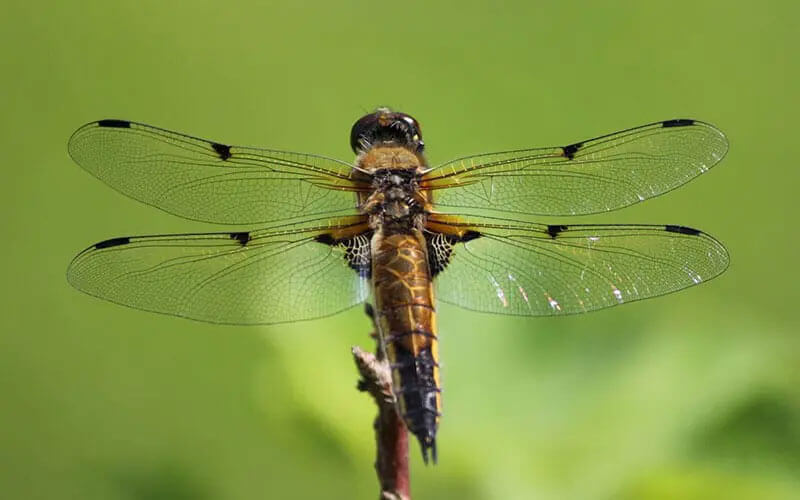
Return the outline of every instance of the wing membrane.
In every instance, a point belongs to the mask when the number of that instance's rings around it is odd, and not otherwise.
[[[484,221],[464,226],[480,235],[453,247],[449,263],[438,277],[438,297],[443,301],[477,311],[528,316],[574,314],[603,308],[673,292],[711,279],[723,272],[729,263],[727,251],[719,242],[705,233],[681,226],[631,225],[572,225],[568,226],[526,225],[505,225],[500,221]]]
[[[446,211],[450,208],[515,212],[536,215],[581,215],[613,210],[662,194],[683,184],[711,168],[725,156],[729,144],[723,133],[710,124],[692,120],[680,119],[649,124],[562,147],[530,149],[471,156],[448,162],[430,171],[423,180],[423,188],[434,190],[433,199],[437,207]]]
[[[70,139],[68,147],[71,157],[86,170],[115,189],[135,199],[188,219],[225,224],[250,224],[325,214],[342,215],[355,212],[356,200],[352,191],[360,188],[350,180],[351,166],[337,160],[306,154],[225,145],[138,123],[118,120],[103,120],[87,124],[76,131]]]
[[[117,238],[96,244],[77,255],[70,265],[67,276],[72,285],[85,293],[135,308],[216,323],[243,324],[265,324],[312,319],[336,313],[363,301],[367,295],[366,273],[357,271],[369,258],[369,239],[362,235],[337,243],[319,236],[360,227],[363,221],[359,218],[349,218],[338,225],[291,225],[280,228],[249,232],[148,236]]]

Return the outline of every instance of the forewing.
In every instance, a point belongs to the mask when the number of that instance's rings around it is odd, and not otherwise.
[[[436,207],[446,212],[451,208],[514,212],[536,215],[581,215],[613,210],[662,194],[683,184],[711,168],[723,158],[728,148],[728,142],[723,133],[710,124],[694,120],[680,119],[653,123],[561,147],[530,149],[472,156],[454,160],[432,170],[423,179],[423,188],[433,190],[433,200]]]
[[[360,187],[350,179],[351,165],[332,159],[313,155],[226,145],[138,123],[119,120],[103,120],[87,124],[76,131],[70,139],[68,147],[71,157],[87,171],[123,194],[176,215],[199,221],[228,224],[254,224],[317,215],[344,215],[355,212],[356,200],[353,191]]]
[[[711,279],[723,272],[729,264],[729,257],[723,245],[707,234],[687,227],[666,225],[574,225],[566,226],[528,225],[505,225],[500,222],[472,222],[461,227],[462,241],[449,236],[450,248],[438,254],[450,257],[437,279],[437,296],[443,301],[477,311],[530,316],[575,314],[670,293]],[[454,226],[439,226],[452,231]]]
[[[277,229],[248,232],[171,235],[116,238],[96,244],[76,256],[69,267],[67,276],[70,283],[83,292],[130,307],[215,323],[242,324],[266,324],[313,319],[336,313],[363,301],[368,291],[369,238],[361,234],[335,240],[331,235],[344,232],[351,233],[365,225],[359,217],[336,225],[312,226],[287,226]]]

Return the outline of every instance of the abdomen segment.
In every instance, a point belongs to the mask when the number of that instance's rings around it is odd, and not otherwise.
[[[398,409],[408,428],[419,439],[426,463],[430,452],[432,459],[436,462],[435,438],[440,416],[441,402],[438,359],[438,347],[433,289],[425,240],[420,231],[413,229],[406,233],[385,234],[378,230],[372,239],[372,273],[376,306],[376,318],[383,347],[392,366],[394,389],[398,404]]]

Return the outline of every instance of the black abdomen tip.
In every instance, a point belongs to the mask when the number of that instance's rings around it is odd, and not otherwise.
[[[429,462],[429,458],[433,465],[437,464],[438,460],[435,436],[418,434],[417,437],[420,443],[424,463],[427,465]]]

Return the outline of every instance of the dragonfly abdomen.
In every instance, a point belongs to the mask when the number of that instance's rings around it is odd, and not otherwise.
[[[438,358],[438,346],[433,288],[425,240],[420,231],[413,229],[407,232],[386,235],[381,231],[376,232],[372,241],[372,273],[376,304],[375,313],[382,344],[392,366],[393,384],[399,411],[409,430],[419,439],[423,452],[423,458],[427,461],[430,449],[434,463],[436,459],[435,437],[440,416],[441,404]]]

